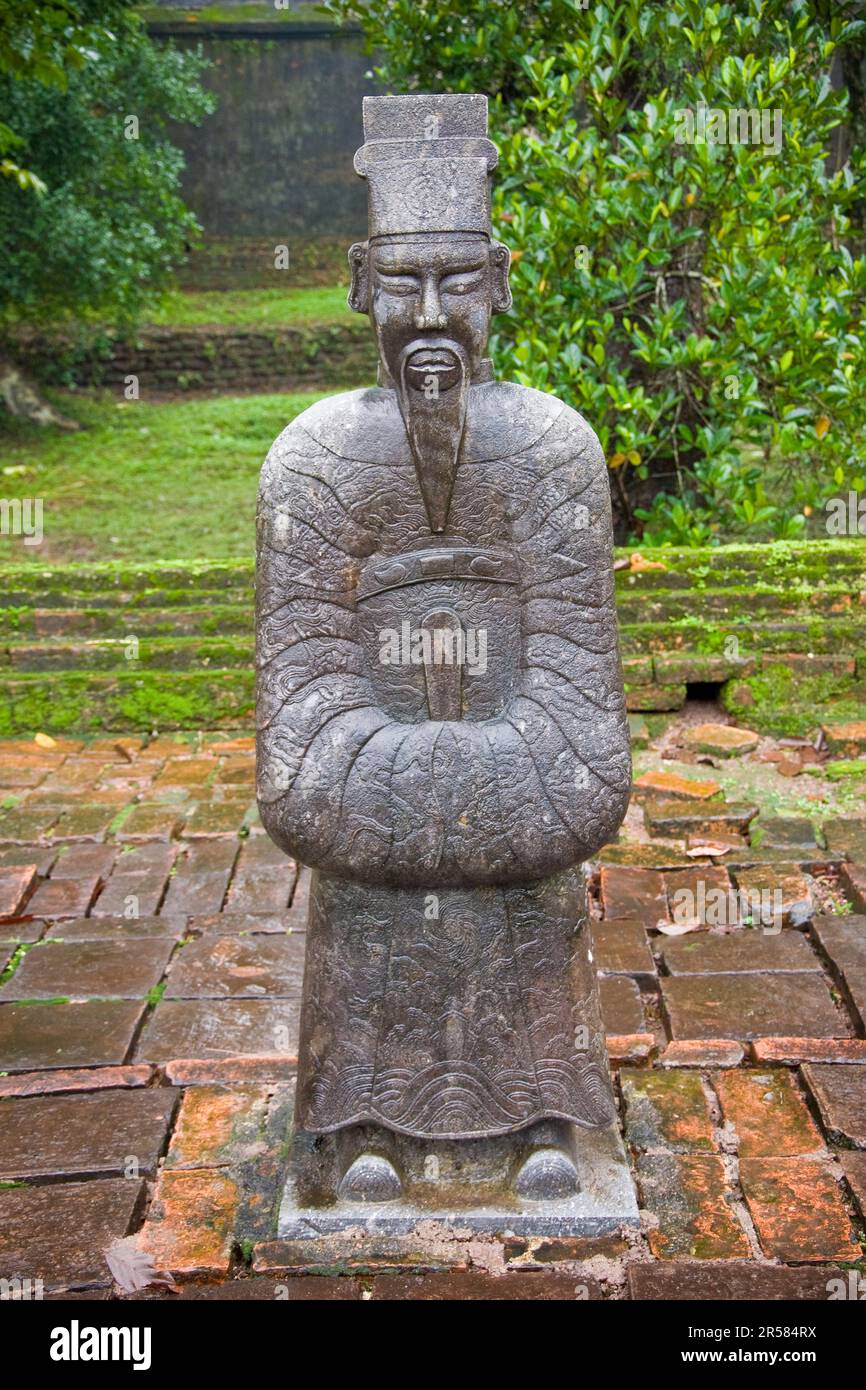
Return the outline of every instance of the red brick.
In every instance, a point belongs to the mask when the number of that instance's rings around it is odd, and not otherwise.
[[[866,1071],[859,1067],[814,1064],[810,1063],[802,1067],[802,1075],[819,1108],[825,1129],[833,1137],[852,1144],[857,1148],[866,1149]]]
[[[296,872],[292,862],[287,860],[285,868],[255,869],[237,873],[231,884],[227,901],[227,910],[232,912],[261,914],[282,913],[286,911],[294,888]]]
[[[661,1067],[707,1068],[737,1067],[742,1062],[745,1050],[742,1042],[726,1039],[707,1039],[670,1042],[657,1061]]]
[[[757,866],[751,869],[735,870],[736,883],[740,894],[744,894],[760,908],[760,920],[765,926],[774,923],[796,926],[805,924],[813,916],[813,906],[808,883],[802,872],[796,864],[779,864],[772,866]],[[757,911],[752,913],[753,921],[759,920]]]
[[[624,919],[612,919],[592,922],[593,958],[597,969],[604,974],[633,976],[643,988],[655,986],[656,966],[648,944],[646,930],[641,922]]]
[[[722,789],[720,783],[710,779],[700,780],[685,778],[671,771],[650,771],[637,778],[634,783],[635,791],[660,793],[667,797],[700,800],[706,800],[719,794]]]
[[[667,902],[662,875],[658,871],[636,868],[603,866],[600,871],[600,887],[605,919],[624,918],[641,920],[646,926],[655,926],[659,920],[666,921],[668,917]]]
[[[259,1082],[287,1082],[293,1080],[296,1074],[296,1058],[282,1053],[246,1056],[228,1056],[216,1059],[175,1059],[166,1063],[164,1069],[167,1080],[173,1085],[181,1086],[253,1084]]]
[[[95,895],[100,882],[99,878],[91,877],[85,880],[63,879],[49,879],[42,883],[28,903],[28,912],[30,916],[49,920],[57,918],[74,918],[86,915]]]
[[[68,1092],[85,1092],[124,1087],[141,1087],[149,1085],[155,1069],[148,1065],[135,1065],[29,1072],[0,1077],[0,1098],[18,1098]]]
[[[655,1037],[652,1033],[623,1034],[607,1034],[605,1040],[609,1060],[612,1065],[617,1065],[625,1062],[634,1063],[647,1059],[653,1052],[655,1045]]]
[[[795,1066],[805,1062],[830,1063],[866,1063],[866,1041],[858,1039],[832,1039],[801,1037],[769,1037],[755,1040],[750,1047],[757,1063],[778,1063]]]
[[[839,1157],[847,1182],[855,1197],[862,1217],[866,1221],[866,1152],[842,1152]]]
[[[37,878],[37,865],[31,864],[0,869],[0,921],[10,920],[19,916],[32,890]]]
[[[744,1158],[740,1164],[740,1180],[762,1249],[767,1256],[786,1262],[812,1263],[831,1260],[856,1260],[860,1246],[854,1241],[840,1189],[823,1161],[806,1158]]]
[[[743,1070],[726,1072],[714,1077],[725,1121],[732,1125],[738,1137],[738,1149],[741,1157],[776,1157],[818,1153],[824,1150],[824,1142],[789,1072],[778,1069],[770,1071]]]
[[[733,897],[730,877],[725,867],[714,865],[698,865],[688,870],[679,870],[665,875],[665,884],[671,917],[674,923],[717,926],[734,925],[738,919]]]
[[[856,912],[861,913],[866,913],[866,866],[855,864],[842,864],[840,868],[840,878],[842,887]]]
[[[674,1040],[694,1039],[703,1040],[724,1037],[747,1041],[764,1036],[775,1037],[791,1031],[792,1025],[805,1024],[813,1036],[843,1038],[851,1035],[851,1025],[835,1005],[825,981],[818,975],[804,972],[768,975],[742,972],[738,973],[668,977],[660,980],[664,1008]]]
[[[602,1018],[606,1033],[618,1036],[643,1033],[645,1027],[643,1009],[639,991],[636,982],[629,977],[613,976],[602,976],[599,980],[599,990]]]
[[[628,1270],[630,1297],[636,1300],[673,1301],[697,1300],[735,1302],[768,1301],[803,1301],[822,1302],[828,1298],[828,1280],[847,1271],[833,1268],[788,1268],[739,1260],[728,1263],[716,1261],[711,1264],[681,1261],[674,1264],[658,1263],[633,1263]]]

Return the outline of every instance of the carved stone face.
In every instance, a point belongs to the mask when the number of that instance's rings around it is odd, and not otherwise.
[[[424,233],[387,237],[353,247],[349,257],[354,275],[350,303],[354,309],[371,314],[383,363],[395,382],[403,380],[410,390],[429,391],[433,382],[438,395],[460,384],[467,366],[470,378],[483,358],[488,336],[491,313],[511,306],[507,283],[508,251],[479,233]]]

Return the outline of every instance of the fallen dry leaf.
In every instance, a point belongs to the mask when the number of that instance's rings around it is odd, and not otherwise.
[[[178,1291],[178,1286],[170,1273],[156,1270],[152,1255],[146,1251],[140,1249],[134,1236],[130,1236],[115,1241],[104,1253],[104,1257],[115,1282],[124,1292],[132,1293],[151,1286],[160,1285],[167,1287],[173,1291]]]
[[[707,844],[691,848],[685,851],[686,855],[691,858],[696,858],[708,856],[713,857],[724,855],[730,852],[733,846],[726,844],[708,842]]]
[[[629,567],[632,572],[637,572],[651,570],[666,570],[667,566],[662,561],[647,561],[638,551],[632,553]]]
[[[37,732],[34,739],[35,743],[40,747],[44,749],[53,749],[57,747],[56,740],[49,735],[42,732]]]
[[[657,930],[667,936],[679,936],[702,928],[704,924],[696,917],[689,917],[674,922],[660,921],[656,923]]]

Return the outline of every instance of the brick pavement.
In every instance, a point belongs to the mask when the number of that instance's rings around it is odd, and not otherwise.
[[[673,776],[642,778],[624,834],[590,869],[596,957],[622,1123],[643,1213],[642,1232],[595,1241],[439,1239],[421,1256],[417,1240],[378,1241],[360,1250],[351,1236],[323,1248],[273,1239],[292,1102],[308,881],[263,835],[254,807],[252,737],[208,732],[187,737],[58,739],[49,748],[23,738],[0,745],[0,1234],[0,1278],[43,1278],[45,1288],[117,1296],[103,1254],[112,1241],[130,1235],[183,1284],[183,1297],[361,1298],[826,1298],[828,1281],[853,1264],[863,1269],[866,1182],[866,817],[766,816],[739,794],[723,798],[702,767],[694,769],[697,796]],[[747,738],[741,756],[758,757]]]

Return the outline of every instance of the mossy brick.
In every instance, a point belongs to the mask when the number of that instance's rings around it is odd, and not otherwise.
[[[620,1071],[620,1080],[625,1106],[625,1131],[627,1142],[636,1150],[680,1152],[715,1151],[714,1129],[707,1099],[700,1076],[696,1071],[681,1070],[649,1071],[625,1068]]]
[[[794,1263],[814,1263],[831,1260],[855,1261],[860,1253],[845,1206],[840,1186],[823,1160],[803,1157],[748,1158],[740,1161],[740,1181],[762,1250],[769,1258]]]
[[[754,751],[759,744],[759,735],[753,731],[734,726],[708,722],[686,729],[683,735],[683,741],[687,747],[696,752],[725,757],[737,756]]]
[[[634,780],[634,795],[648,794],[665,796],[666,798],[705,802],[718,797],[721,792],[721,784],[713,779],[705,778],[684,777],[675,772],[665,769],[647,771]]]
[[[652,836],[681,838],[689,834],[702,833],[711,836],[716,833],[745,831],[752,819],[757,815],[758,807],[753,803],[737,802],[727,803],[720,800],[709,800],[701,803],[669,798],[652,798],[644,804],[644,816],[647,829]]]
[[[171,636],[134,638],[136,646],[131,648],[129,635],[67,642],[10,643],[7,648],[9,663],[13,670],[24,672],[83,671],[117,671],[123,673],[136,673],[140,671],[187,670],[210,666],[219,669],[230,669],[251,665],[253,658],[252,635],[220,638]]]
[[[253,1160],[264,1155],[266,1148],[264,1137],[269,1091],[262,1085],[237,1085],[232,1087],[224,1086],[201,1086],[191,1088],[185,1092],[174,1129],[165,1167],[170,1169],[218,1168]]]
[[[670,711],[682,708],[687,697],[686,684],[674,684],[663,686],[657,684],[635,685],[626,680],[625,684],[626,706],[629,712],[639,712]]]
[[[750,1255],[748,1240],[735,1215],[728,1188],[722,1158],[714,1154],[641,1154],[637,1164],[637,1177],[642,1205],[658,1222],[648,1230],[648,1241],[653,1254],[660,1259],[744,1259]]]
[[[222,1169],[201,1168],[189,1171],[164,1169],[161,1174],[146,1221],[138,1237],[139,1248],[151,1255],[156,1268],[169,1271],[176,1275],[226,1275],[230,1265],[235,1222],[241,1193],[236,1180]]]
[[[48,676],[23,676],[0,680],[0,736],[9,736],[36,728],[56,732],[73,730],[87,734],[110,730],[187,729],[193,727],[248,727],[254,711],[254,676],[251,669],[234,670],[121,672],[116,674],[61,672]]]
[[[866,757],[855,759],[830,760],[822,767],[823,774],[830,780],[839,782],[857,778],[866,780]]]
[[[655,655],[653,659],[653,669],[656,683],[661,686],[677,685],[685,683],[721,683],[737,674],[747,674],[755,669],[756,663],[754,659],[734,659],[719,655],[705,655],[698,653]]]
[[[647,721],[638,714],[630,713],[628,717],[628,723],[631,746],[634,751],[647,748],[650,740],[650,733]]]
[[[866,755],[866,716],[862,719],[840,723],[827,723],[822,729],[829,751],[835,755],[847,758],[855,758],[861,755]]]
[[[775,661],[765,664],[758,675],[729,681],[722,689],[721,698],[724,708],[737,719],[762,732],[793,736],[806,735],[822,723],[859,717],[866,703],[866,685],[855,677],[827,672],[810,676],[795,671],[790,664]]]

